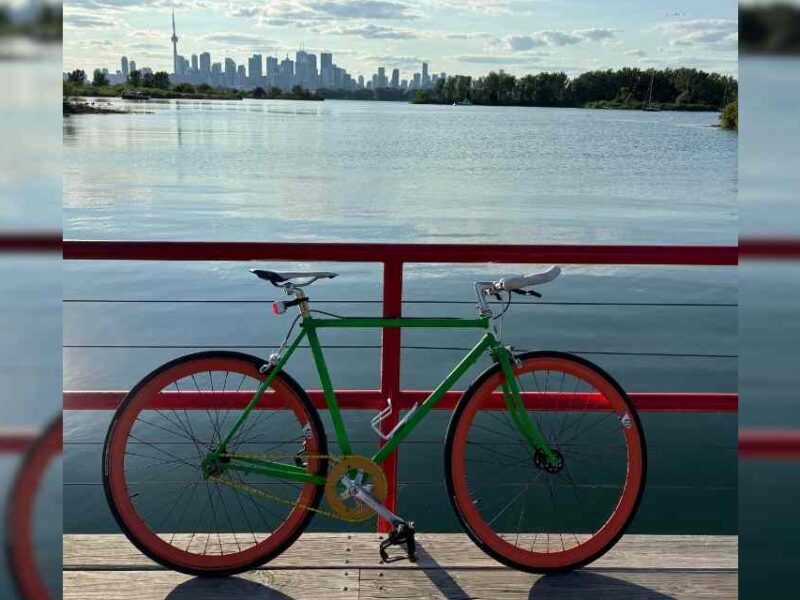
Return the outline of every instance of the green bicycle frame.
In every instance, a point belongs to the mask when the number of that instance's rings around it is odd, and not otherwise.
[[[525,409],[513,371],[513,356],[508,348],[503,347],[490,329],[490,320],[485,317],[473,319],[451,318],[389,318],[353,317],[322,319],[305,316],[302,321],[300,333],[285,350],[272,359],[273,363],[255,394],[219,445],[202,463],[203,473],[208,473],[226,451],[226,447],[303,340],[307,338],[321,383],[325,400],[334,426],[337,443],[342,455],[352,454],[350,442],[324,357],[317,330],[335,328],[466,328],[484,329],[486,333],[435,389],[397,429],[372,458],[378,465],[388,458],[462,376],[487,351],[504,372],[505,382],[501,385],[509,415],[532,450],[541,450],[550,461],[556,456]],[[261,474],[301,482],[325,484],[325,476],[308,474],[303,467],[254,458],[231,455],[224,469]]]

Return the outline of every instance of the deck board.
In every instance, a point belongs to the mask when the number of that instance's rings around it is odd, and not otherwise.
[[[66,535],[64,541],[64,590],[66,599],[109,600],[198,598],[304,599],[453,598],[508,598],[565,599],[595,597],[657,600],[728,599],[737,597],[738,541],[737,536],[683,536],[627,535],[607,555],[581,571],[564,575],[544,577],[512,570],[489,558],[463,534],[418,534],[420,560],[416,565],[403,561],[380,565],[377,552],[379,535],[366,533],[354,534],[307,533],[278,559],[240,577],[217,580],[194,578],[164,569],[140,554],[122,535]]]

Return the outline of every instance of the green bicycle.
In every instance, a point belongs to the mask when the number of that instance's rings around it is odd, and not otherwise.
[[[335,273],[280,273],[252,270],[260,278],[281,289],[292,299],[272,304],[277,315],[294,306],[300,311],[279,350],[266,360],[240,353],[217,351],[190,354],[167,363],[150,373],[130,391],[115,413],[106,438],[103,457],[104,486],[109,505],[121,529],[139,550],[162,565],[190,574],[225,576],[248,570],[274,559],[297,539],[316,512],[353,523],[378,515],[392,524],[392,530],[379,549],[384,560],[388,546],[402,546],[411,560],[415,560],[414,524],[385,508],[386,481],[380,467],[469,368],[487,353],[493,364],[472,382],[458,403],[448,427],[444,451],[447,493],[467,534],[485,553],[514,568],[532,572],[560,571],[582,566],[598,558],[617,542],[635,515],[645,485],[646,451],[641,423],[626,393],[607,373],[581,357],[559,352],[516,352],[502,343],[496,326],[511,304],[512,294],[540,295],[531,287],[553,280],[561,271],[556,267],[539,274],[476,283],[478,318],[384,318],[342,317],[314,310],[304,288]],[[426,400],[408,410],[373,457],[354,455],[318,336],[329,328],[475,328],[485,333]],[[318,412],[306,393],[283,367],[305,339],[312,352],[339,452],[329,453],[326,433]],[[492,297],[506,301],[502,312],[495,316],[488,301]],[[375,430],[391,410],[391,402],[371,421]],[[297,322],[300,332],[291,339]]]

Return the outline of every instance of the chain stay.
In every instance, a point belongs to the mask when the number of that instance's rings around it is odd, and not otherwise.
[[[294,507],[299,507],[302,509],[317,513],[323,516],[350,523],[364,522],[364,518],[353,519],[347,518],[336,514],[332,512],[295,502],[256,488],[247,484],[232,481],[215,475],[208,476],[208,480],[225,485],[231,488]],[[284,459],[295,458],[298,454],[282,455],[260,455],[256,454],[252,455],[235,453],[226,453],[221,456],[237,457],[260,460]],[[334,455],[303,455],[304,458],[311,459],[326,459],[338,462],[342,458]]]

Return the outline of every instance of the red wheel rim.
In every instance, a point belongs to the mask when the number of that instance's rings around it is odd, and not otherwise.
[[[451,470],[455,501],[471,532],[494,553],[529,569],[557,570],[585,563],[603,552],[619,538],[637,505],[644,474],[644,456],[636,418],[631,420],[630,427],[622,428],[627,450],[627,471],[622,491],[612,513],[602,526],[585,542],[560,552],[534,552],[518,547],[499,536],[486,521],[474,502],[471,500],[465,463],[465,451],[467,438],[475,415],[483,404],[489,400],[489,395],[501,385],[504,376],[499,372],[487,379],[474,395],[459,419],[454,436],[451,457]],[[550,371],[565,372],[590,384],[603,395],[613,410],[620,416],[630,413],[630,409],[614,385],[596,371],[578,362],[560,358],[542,358],[525,359],[522,366],[515,368],[515,375],[520,375],[533,371]]]
[[[21,596],[27,600],[49,600],[52,595],[41,575],[36,558],[34,538],[34,515],[37,495],[48,467],[54,458],[62,453],[62,419],[59,417],[32,446],[22,464],[18,475],[15,480],[8,514],[9,558],[12,572]]]
[[[277,529],[273,530],[263,541],[239,552],[217,555],[189,552],[171,545],[156,534],[140,516],[128,493],[125,478],[125,450],[128,438],[138,415],[150,402],[152,397],[174,381],[202,372],[227,371],[245,375],[256,380],[262,380],[264,376],[259,371],[257,366],[249,362],[232,358],[203,358],[181,363],[155,376],[142,387],[125,407],[114,427],[108,448],[107,459],[109,492],[119,516],[133,538],[155,555],[188,569],[210,571],[234,569],[257,561],[263,556],[278,550],[302,524],[308,513],[307,509],[295,505]],[[279,378],[273,382],[270,391],[262,398],[262,403],[281,400],[295,415],[302,427],[310,421],[303,405],[293,390]],[[296,503],[307,507],[313,500],[316,485],[305,484]],[[318,439],[314,436],[306,441],[309,454],[318,453]],[[309,459],[308,464],[309,472],[318,472],[320,459]]]

